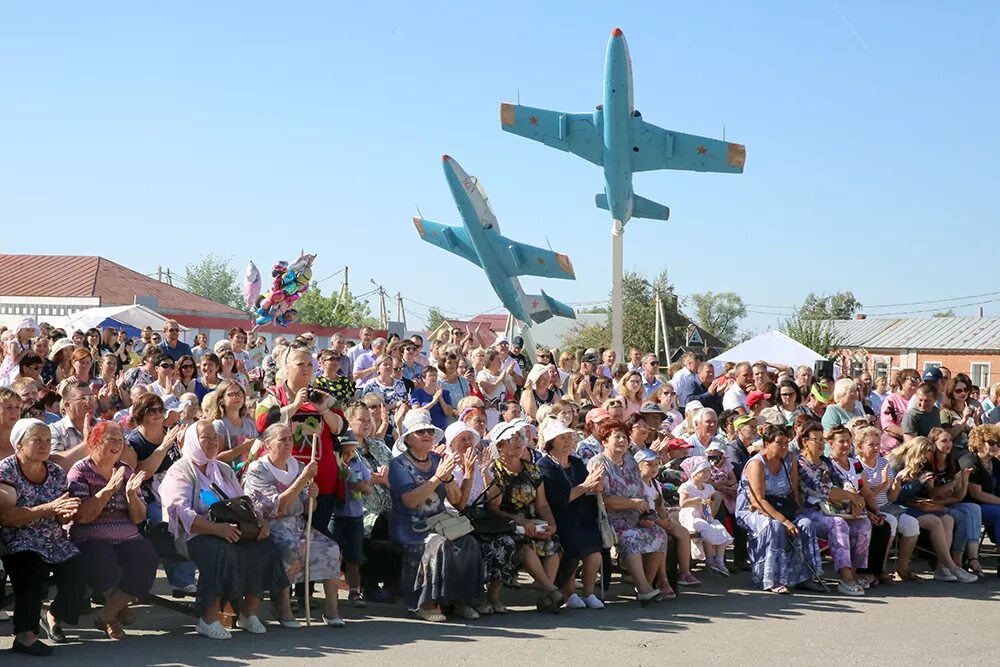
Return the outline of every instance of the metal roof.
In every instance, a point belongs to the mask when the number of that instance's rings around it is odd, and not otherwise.
[[[1000,317],[925,317],[917,318],[846,320],[833,322],[835,330],[843,339],[842,347],[863,347],[868,349],[973,351],[1000,350]]]

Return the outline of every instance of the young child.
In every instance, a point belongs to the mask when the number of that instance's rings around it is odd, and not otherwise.
[[[693,532],[697,532],[701,538],[708,568],[723,576],[731,575],[724,563],[725,547],[734,541],[722,524],[714,518],[712,511],[715,488],[708,483],[712,470],[712,464],[705,459],[692,470],[691,479],[679,487],[680,512],[679,519],[682,526]]]
[[[334,508],[333,535],[340,548],[349,587],[349,604],[354,607],[366,607],[361,595],[360,566],[363,560],[363,542],[364,536],[363,513],[363,496],[373,493],[373,487],[371,482],[372,472],[362,457],[357,455],[358,440],[353,431],[349,429],[339,437],[337,452],[341,462],[341,471],[347,476],[346,495],[343,505]]]
[[[702,583],[690,573],[691,553],[691,543],[687,530],[673,520],[665,505],[661,488],[657,475],[660,470],[660,456],[650,449],[642,448],[633,456],[638,464],[644,497],[652,510],[647,514],[640,517],[640,526],[645,520],[654,523],[662,528],[675,539],[678,563],[678,584],[682,586],[698,586]],[[666,599],[676,598],[676,594],[668,581],[664,558],[654,582]]]

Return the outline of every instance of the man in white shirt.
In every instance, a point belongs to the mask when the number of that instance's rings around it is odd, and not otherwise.
[[[629,347],[628,358],[629,358],[628,365],[628,371],[637,371],[641,372],[642,368],[642,362],[643,354],[641,349],[636,346]]]
[[[371,327],[364,326],[359,330],[360,343],[351,348],[347,353],[349,359],[353,368],[359,357],[371,351],[373,340],[373,332]]]
[[[692,352],[686,352],[682,358],[682,367],[674,374],[669,383],[674,387],[675,391],[679,389],[681,383],[680,380],[689,375],[697,375],[699,365],[702,359],[699,354]]]
[[[751,366],[748,362],[739,362],[734,369],[735,379],[732,385],[726,392],[723,398],[723,410],[735,410],[741,414],[749,414],[749,410],[746,404],[746,396],[749,389],[753,387],[753,380]]]
[[[643,385],[644,399],[649,397],[655,391],[664,384],[661,378],[658,374],[659,370],[659,364],[655,354],[650,353],[643,357],[641,363],[641,380]]]
[[[616,353],[614,349],[608,348],[602,354],[602,364],[598,370],[598,374],[603,376],[608,379],[613,379],[614,366],[616,362]]]

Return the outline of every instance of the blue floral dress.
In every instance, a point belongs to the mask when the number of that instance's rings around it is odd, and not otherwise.
[[[71,542],[62,526],[54,517],[43,517],[21,527],[4,526],[0,531],[0,537],[10,553],[34,552],[40,555],[45,562],[52,564],[64,563],[79,553],[77,547]],[[12,455],[0,461],[0,482],[13,488],[17,495],[16,507],[31,508],[54,501],[67,491],[67,477],[62,468],[52,462],[46,462],[46,478],[40,485],[30,481],[23,473],[16,457]]]
[[[782,586],[790,587],[808,580],[822,571],[819,548],[815,528],[810,519],[800,516],[794,520],[799,532],[798,538],[790,538],[782,523],[752,508],[748,481],[745,473],[740,482],[737,497],[737,521],[748,531],[748,553],[752,568],[752,577],[755,585],[767,590]],[[765,494],[787,498],[792,496],[790,477],[784,469],[774,474],[769,469],[766,461],[761,454],[756,454],[747,464],[755,460],[760,461],[765,474]]]

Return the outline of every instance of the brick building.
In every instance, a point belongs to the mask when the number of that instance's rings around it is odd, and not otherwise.
[[[915,368],[921,372],[927,368],[945,366],[954,373],[961,372],[968,374],[976,386],[985,387],[1000,380],[1000,376],[992,375],[993,368],[1000,370],[1000,317],[942,317],[867,319],[860,315],[859,319],[833,322],[835,332],[841,338],[840,353],[842,368],[852,376],[866,369],[875,376],[888,375],[891,381],[900,369]]]

